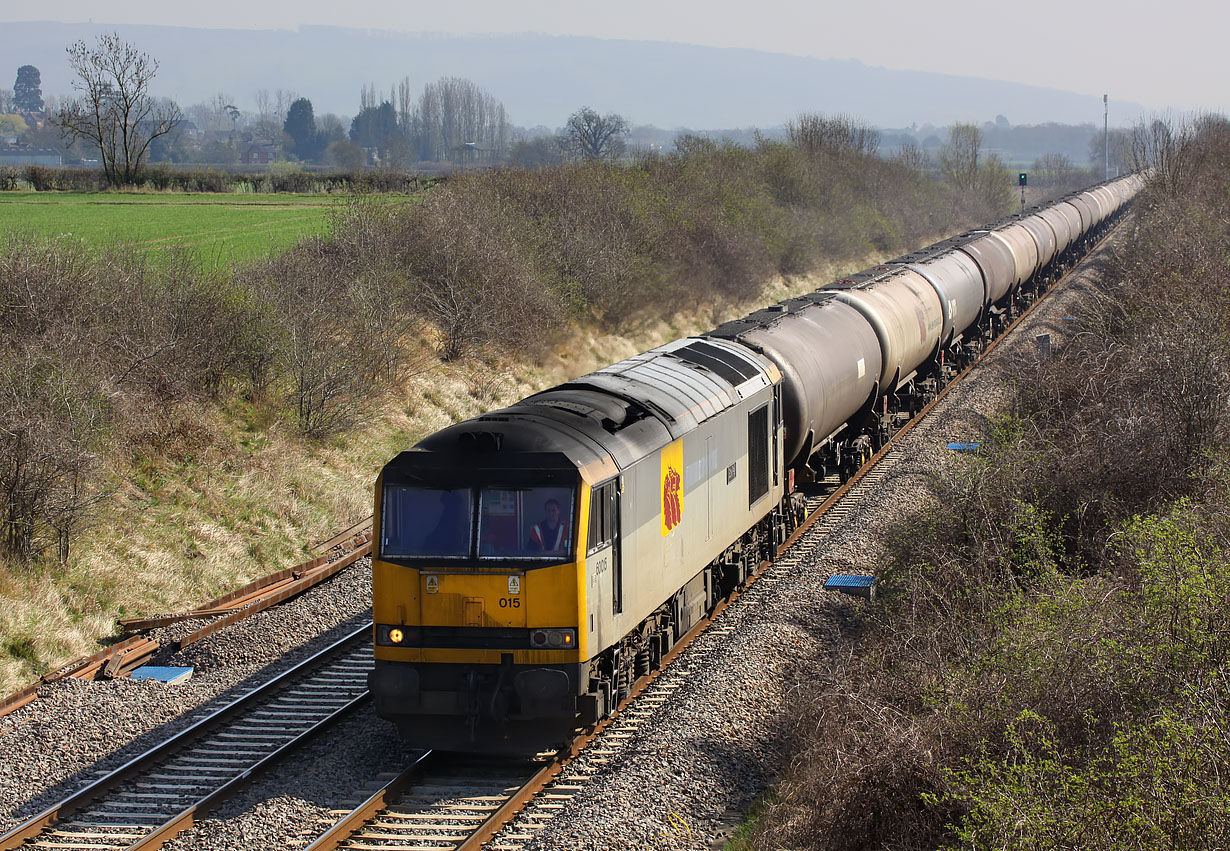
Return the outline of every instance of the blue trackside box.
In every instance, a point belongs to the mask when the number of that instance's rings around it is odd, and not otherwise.
[[[141,666],[134,670],[129,677],[133,680],[156,680],[167,684],[184,682],[191,678],[194,668],[187,667]]]
[[[878,577],[863,575],[843,575],[839,574],[829,578],[824,585],[824,589],[867,598],[874,599],[875,587]]]
[[[948,442],[947,449],[958,452],[978,452],[982,443],[976,442]]]

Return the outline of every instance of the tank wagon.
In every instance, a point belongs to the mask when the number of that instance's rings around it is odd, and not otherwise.
[[[557,746],[613,711],[637,677],[655,668],[669,648],[776,550],[804,516],[798,484],[834,470],[848,476],[955,372],[975,356],[999,328],[1082,253],[1143,185],[1133,174],[948,240],[756,312],[697,337],[681,339],[438,432],[388,462],[376,482],[373,579],[374,669],[369,679],[378,715],[395,723],[411,746],[493,753],[529,753]]]

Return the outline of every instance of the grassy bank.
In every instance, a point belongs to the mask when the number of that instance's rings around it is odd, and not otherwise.
[[[598,163],[460,176],[438,185],[412,204],[351,197],[328,221],[328,232],[240,265],[202,264],[191,252],[150,250],[151,232],[140,227],[128,236],[100,231],[101,250],[77,240],[10,236],[0,246],[0,506],[0,597],[0,692],[20,685],[58,661],[90,650],[117,617],[177,610],[301,558],[307,545],[368,514],[373,476],[386,459],[431,431],[664,341],[686,335],[991,217],[981,206],[901,164],[842,149],[803,150],[770,142],[751,150],[697,140],[686,152],[626,166]],[[97,205],[142,216],[203,215],[217,198],[181,205],[182,195]],[[292,223],[317,212],[306,198],[275,211]],[[231,216],[268,206],[230,195],[220,205]]]

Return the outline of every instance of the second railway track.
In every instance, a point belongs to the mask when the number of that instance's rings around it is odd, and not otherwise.
[[[366,676],[371,667],[368,624],[115,770],[0,836],[0,849],[35,847],[47,849],[115,848],[120,849],[149,849],[161,847],[253,777],[368,700]]]

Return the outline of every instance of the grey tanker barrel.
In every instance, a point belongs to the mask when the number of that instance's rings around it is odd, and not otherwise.
[[[1113,181],[1102,185],[1097,188],[1111,198],[1110,199],[1112,213],[1117,210],[1122,205],[1124,198],[1121,184],[1117,181]]]
[[[986,289],[986,306],[996,303],[1012,290],[1016,274],[1016,266],[1011,250],[1002,238],[989,231],[974,231],[963,234],[940,243],[935,247],[961,250],[973,259],[982,273]]]
[[[858,311],[828,294],[812,293],[756,312],[744,318],[723,324],[704,336],[738,343],[760,354],[776,364],[782,375],[782,412],[784,428],[784,456],[789,467],[804,463],[814,449],[875,399],[881,369],[881,350],[875,332]]]
[[[1096,224],[1101,211],[1094,201],[1080,193],[1065,197],[1064,201],[1077,210],[1081,220],[1080,235],[1086,235]]]
[[[908,268],[881,266],[825,286],[819,291],[833,293],[837,299],[857,309],[874,328],[882,349],[882,370],[879,378],[881,395],[893,392],[938,353],[944,324],[943,310],[938,293],[922,275]]]
[[[970,256],[958,250],[927,248],[893,260],[888,265],[906,266],[921,275],[934,287],[940,299],[944,315],[944,324],[941,345],[946,347],[962,337],[963,333],[977,322],[982,314],[985,303],[985,284],[980,269]]]
[[[1055,240],[1055,256],[1062,254],[1075,239],[1076,226],[1079,222],[1079,216],[1074,223],[1075,212],[1070,205],[1061,205],[1072,212],[1071,216],[1065,214],[1060,205],[1053,205],[1042,208],[1037,212],[1036,216],[1045,222],[1052,230]]]
[[[1107,202],[1103,194],[1093,190],[1086,190],[1079,193],[1079,197],[1084,198],[1094,210],[1094,225],[1100,224],[1108,216]]]
[[[1119,205],[1119,200],[1117,195],[1114,190],[1107,186],[1098,186],[1090,189],[1089,193],[1099,200],[1102,207],[1102,221],[1112,215]]]
[[[1012,289],[1016,289],[1025,281],[1031,278],[1039,267],[1039,249],[1036,241],[1028,229],[1018,222],[1012,221],[996,227],[992,231],[1007,244],[1013,257],[1015,271]]]
[[[1058,253],[1058,240],[1053,228],[1044,218],[1036,213],[1022,217],[1017,223],[1028,232],[1034,241],[1038,252],[1037,267],[1041,269],[1051,262]]]

